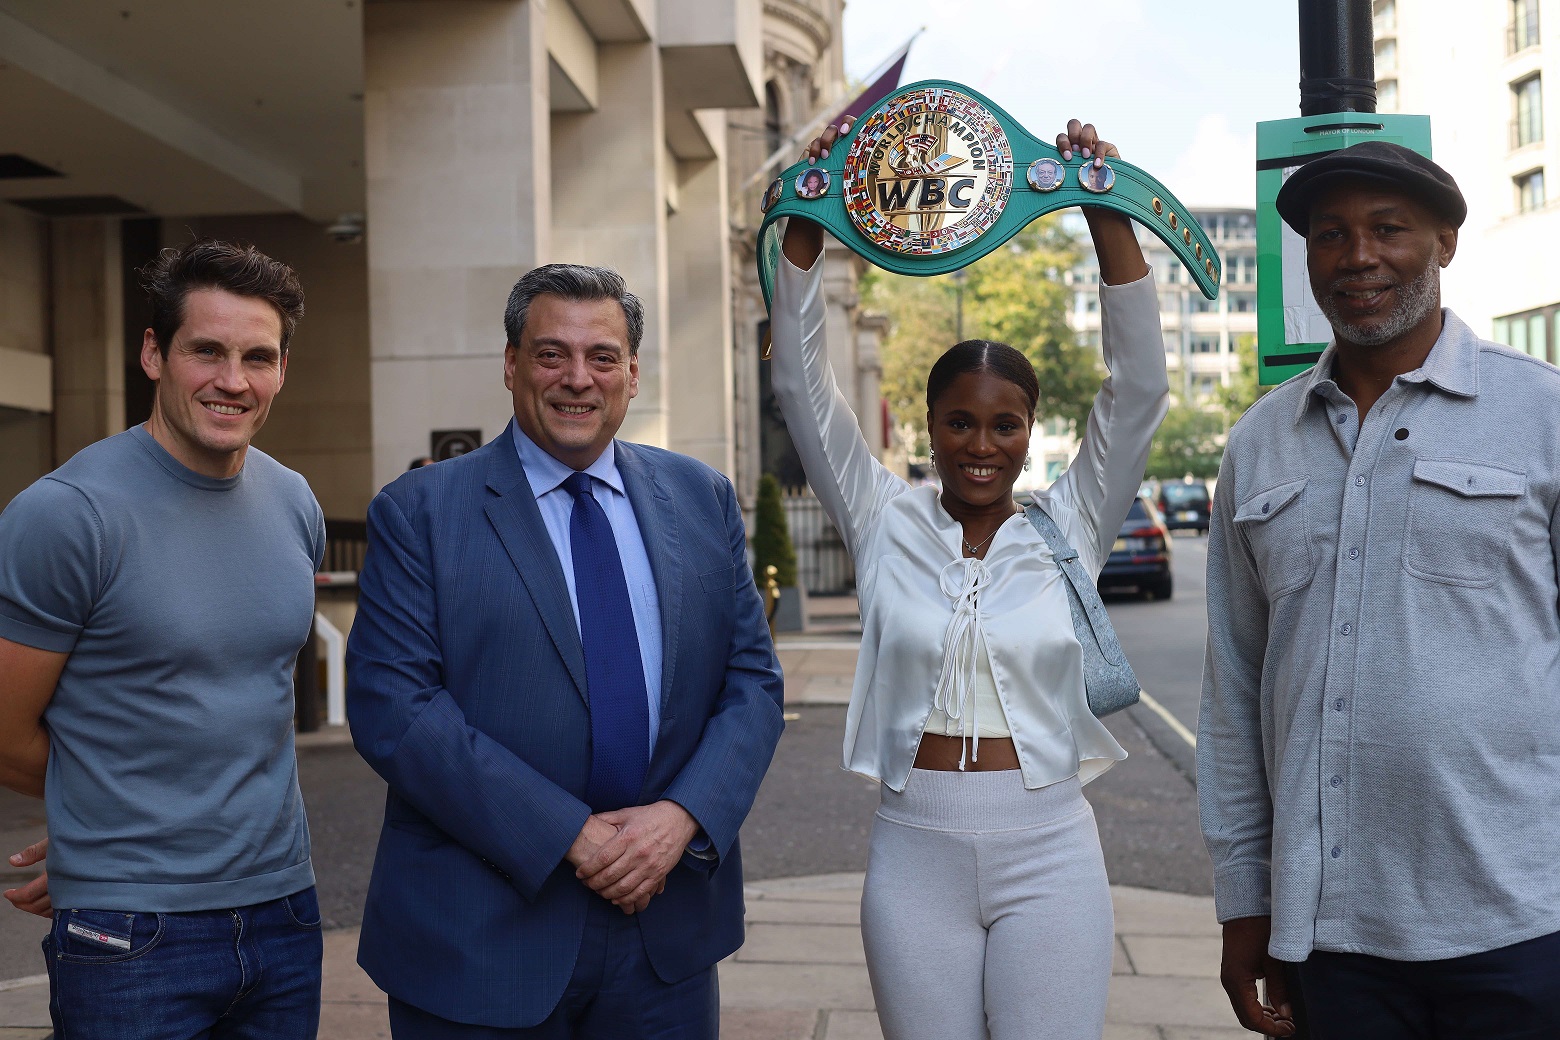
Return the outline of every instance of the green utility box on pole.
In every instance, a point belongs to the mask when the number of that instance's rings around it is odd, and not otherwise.
[[[1431,157],[1430,117],[1426,116],[1353,112],[1337,112],[1257,123],[1257,191],[1258,365],[1259,384],[1272,386],[1310,368],[1317,361],[1332,335],[1311,291],[1306,268],[1304,239],[1282,222],[1274,202],[1285,180],[1305,162],[1370,139],[1397,143]]]

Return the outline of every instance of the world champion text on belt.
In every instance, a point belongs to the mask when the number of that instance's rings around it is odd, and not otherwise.
[[[1207,299],[1215,299],[1223,268],[1207,234],[1163,184],[1133,164],[1113,158],[1096,168],[1093,158],[1064,160],[1053,145],[1037,138],[977,91],[949,81],[926,80],[903,87],[856,120],[821,163],[797,162],[767,186],[759,203],[764,217],[759,231],[758,268],[766,303],[770,300],[781,249],[781,218],[801,214],[825,227],[834,237],[873,264],[900,274],[930,276],[964,268],[1001,245],[1038,217],[1072,205],[1100,206],[1127,214],[1155,233],[1177,255]]]

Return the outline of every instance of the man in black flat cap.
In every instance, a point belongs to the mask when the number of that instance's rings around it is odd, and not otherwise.
[[[1430,160],[1397,145],[1371,142],[1336,151],[1296,170],[1277,197],[1279,214],[1306,239],[1310,286],[1335,335],[1317,365],[1257,401],[1232,431],[1222,466],[1210,535],[1207,590],[1209,633],[1197,751],[1202,825],[1214,866],[1217,914],[1224,927],[1222,980],[1241,1025],[1260,1033],[1331,1040],[1510,1040],[1560,1037],[1560,457],[1560,370],[1477,336],[1440,302],[1440,271],[1454,256],[1466,206],[1454,180]]]

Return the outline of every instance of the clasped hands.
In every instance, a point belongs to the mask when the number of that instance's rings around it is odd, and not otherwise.
[[[646,805],[599,813],[590,816],[564,858],[576,867],[576,876],[593,891],[630,915],[643,910],[654,896],[664,891],[666,876],[679,861],[698,831],[698,824],[686,810],[675,802],[665,800]]]

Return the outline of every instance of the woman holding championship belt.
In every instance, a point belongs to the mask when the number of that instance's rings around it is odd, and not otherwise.
[[[1127,755],[1087,705],[1080,644],[1074,633],[1064,577],[1012,495],[1026,457],[1040,387],[1026,356],[1008,345],[973,339],[953,346],[932,366],[927,385],[927,424],[940,487],[913,488],[874,459],[836,385],[826,351],[820,225],[795,215],[787,226],[772,307],[772,382],[811,485],[855,558],[864,633],[844,740],[844,767],[882,782],[861,912],[867,962],[885,1040],[1097,1039],[1102,1035],[1113,949],[1113,914],[1098,833],[1081,786]],[[1094,401],[1077,459],[1038,501],[1096,576],[1135,497],[1168,394],[1157,292],[1128,217],[1104,208],[1084,207],[1100,264],[1104,359],[1110,371]],[[1118,150],[1075,119],[1055,141],[1065,160],[1075,151],[1099,165]],[[824,158],[840,136],[832,126],[809,146],[803,159]]]

